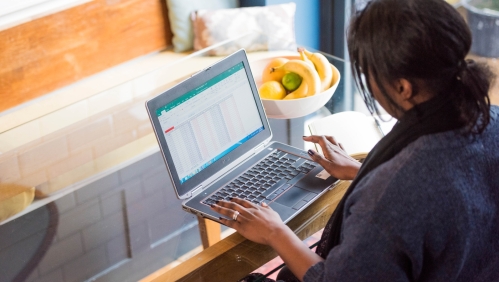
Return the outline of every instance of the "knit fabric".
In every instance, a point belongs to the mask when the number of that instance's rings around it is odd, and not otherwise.
[[[346,202],[341,235],[341,243],[330,251],[326,260],[311,267],[304,276],[304,281],[499,281],[499,107],[493,106],[491,110],[491,121],[485,132],[477,136],[464,136],[458,131],[450,131],[421,137],[405,148],[392,159],[376,168],[363,178]]]

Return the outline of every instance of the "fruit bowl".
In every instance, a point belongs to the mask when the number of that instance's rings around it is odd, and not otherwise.
[[[302,117],[312,113],[316,111],[323,106],[330,100],[338,86],[340,79],[340,74],[337,68],[331,64],[331,67],[333,71],[333,81],[330,88],[320,93],[308,97],[290,100],[279,100],[261,99],[267,116],[268,118],[281,119],[286,119]],[[250,62],[250,66],[258,89],[262,84],[262,74],[263,70],[268,63],[276,57],[272,57]],[[281,56],[282,58],[293,59],[300,59],[300,56]]]

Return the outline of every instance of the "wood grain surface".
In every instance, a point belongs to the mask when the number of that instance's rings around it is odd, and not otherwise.
[[[94,1],[5,30],[0,32],[0,111],[5,110],[118,64],[139,56],[163,49],[171,44],[172,36],[167,18],[166,4],[164,0],[94,0]]]

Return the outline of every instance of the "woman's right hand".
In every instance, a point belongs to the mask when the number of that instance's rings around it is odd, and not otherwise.
[[[315,135],[311,136],[304,136],[302,140],[314,143],[319,144],[324,154],[324,157],[313,150],[309,150],[308,152],[312,159],[319,164],[333,177],[344,180],[350,180],[354,179],[361,165],[361,163],[351,157],[346,153],[341,144],[336,141],[333,136],[318,136]]]

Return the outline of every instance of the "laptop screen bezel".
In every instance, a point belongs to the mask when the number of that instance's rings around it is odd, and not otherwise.
[[[258,92],[245,51],[241,49],[211,66],[202,70],[194,75],[146,102],[146,107],[152,123],[154,132],[158,141],[164,159],[178,198],[183,199],[189,196],[193,189],[197,188],[213,175],[222,170],[227,168],[231,163],[259,145],[271,139],[272,133],[261,101]],[[203,84],[239,63],[242,63],[248,79],[256,106],[264,129],[253,137],[242,144],[189,179],[182,183],[174,166],[173,159],[163,133],[156,111],[160,108]]]

